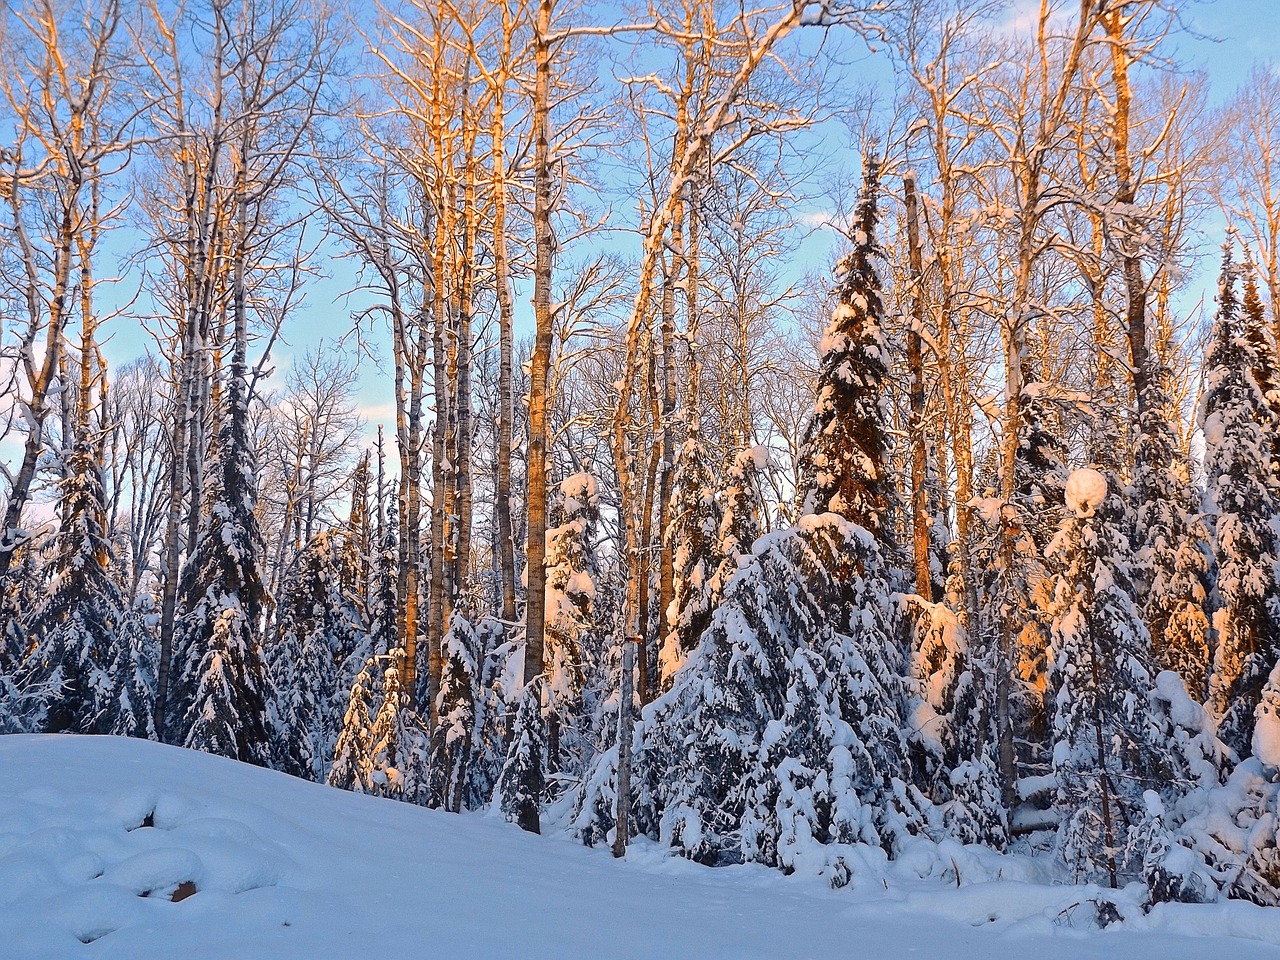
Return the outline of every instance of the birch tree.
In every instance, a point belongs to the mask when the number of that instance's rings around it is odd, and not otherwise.
[[[0,152],[0,198],[4,205],[4,226],[12,238],[11,255],[3,259],[4,294],[21,319],[11,357],[22,381],[15,398],[24,427],[23,453],[16,472],[7,472],[8,487],[0,529],[0,579],[7,573],[15,552],[25,538],[21,518],[32,497],[40,459],[46,448],[48,420],[61,391],[70,389],[63,377],[64,335],[77,312],[78,300],[92,304],[95,252],[115,209],[111,183],[127,162],[134,115],[120,97],[127,72],[120,45],[125,11],[120,3],[57,5],[46,0],[8,6],[4,21],[5,53],[0,65],[0,91],[13,122],[14,141]]]

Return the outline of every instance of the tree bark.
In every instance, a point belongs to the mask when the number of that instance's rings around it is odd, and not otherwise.
[[[529,406],[527,519],[527,587],[524,680],[526,686],[542,674],[545,666],[545,548],[547,515],[548,387],[554,320],[551,301],[552,263],[555,242],[552,227],[552,176],[549,141],[551,64],[551,24],[554,0],[539,0],[534,25],[534,58],[535,78],[532,108],[534,145],[533,185],[534,189],[533,231],[535,248],[533,306],[535,323],[535,337],[531,363]],[[532,833],[541,830],[536,803],[518,825]]]
[[[918,219],[918,201],[915,174],[908,170],[903,180],[909,261],[912,281],[911,298],[911,321],[906,340],[907,363],[910,378],[908,431],[911,448],[911,490],[913,546],[917,595],[934,603],[941,598],[934,596],[932,571],[930,566],[931,524],[928,483],[928,445],[924,421],[925,405],[924,363],[922,337],[925,314],[922,255]]]

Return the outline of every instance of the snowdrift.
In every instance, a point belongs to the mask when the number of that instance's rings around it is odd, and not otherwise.
[[[1280,956],[1280,912],[1246,904],[1162,905],[1147,915],[1126,907],[1124,920],[1100,931],[1094,921],[1093,888],[1042,885],[1015,878],[956,886],[955,879],[912,879],[909,866],[840,891],[759,866],[708,869],[640,844],[624,863],[563,837],[531,837],[495,817],[450,814],[339,791],[209,755],[137,740],[64,736],[0,736],[0,959],[66,958],[292,960],[382,956],[472,958],[819,958],[846,957],[1019,958],[1125,957],[1134,960],[1230,955],[1235,960]]]

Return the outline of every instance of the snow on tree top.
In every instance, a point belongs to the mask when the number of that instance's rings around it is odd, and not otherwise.
[[[1065,493],[1067,506],[1079,517],[1091,517],[1094,510],[1107,496],[1107,481],[1105,476],[1098,471],[1090,468],[1082,468],[1072,471],[1066,485]]]
[[[763,470],[768,467],[769,457],[769,452],[767,447],[763,445],[755,445],[740,452],[739,457],[744,460],[749,459],[753,462],[756,469]]]
[[[560,485],[560,491],[565,500],[565,511],[572,514],[597,501],[597,488],[595,479],[591,474],[584,471],[580,471],[565,478]]]

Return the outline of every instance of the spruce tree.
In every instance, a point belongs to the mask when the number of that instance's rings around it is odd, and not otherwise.
[[[1198,494],[1189,479],[1187,464],[1178,449],[1170,420],[1171,402],[1165,385],[1170,375],[1167,368],[1160,368],[1149,381],[1147,399],[1138,425],[1133,484],[1135,548],[1134,584],[1142,613],[1153,641],[1153,655],[1158,669],[1175,671],[1201,701],[1207,694],[1210,625],[1207,607],[1209,581],[1208,536],[1200,516],[1202,512]]]
[[[353,680],[327,781],[330,785],[359,792],[424,804],[429,798],[429,745],[427,733],[404,688],[399,669],[404,657],[402,649],[394,648],[386,654],[370,657]],[[374,675],[380,672],[381,682],[378,691],[374,691]]]
[[[1265,400],[1268,415],[1274,428],[1271,432],[1269,450],[1269,482],[1275,496],[1280,498],[1280,346],[1277,342],[1271,325],[1267,322],[1254,271],[1250,269],[1245,275],[1243,306],[1245,326],[1245,337],[1251,352],[1253,380]]]
[[[512,630],[510,624],[491,618],[485,618],[475,625],[479,661],[475,687],[473,731],[463,806],[468,809],[478,809],[490,804],[507,757],[508,747],[513,734],[511,708],[507,684],[512,674],[512,661],[521,654],[519,640],[507,639]]]
[[[1152,708],[1155,686],[1149,636],[1135,603],[1125,501],[1115,481],[1092,468],[1073,471],[1065,491],[1070,514],[1047,551],[1060,568],[1053,582],[1049,687],[1053,705],[1052,736],[1053,772],[1062,816],[1056,846],[1076,881],[1101,881],[1113,886],[1142,874],[1145,855],[1140,828],[1147,808],[1143,792],[1160,788],[1180,772],[1166,729]]]
[[[37,607],[44,593],[45,573],[41,552],[32,541],[26,541],[15,550],[10,567],[0,582],[0,675],[14,675],[30,650],[30,639],[27,632],[30,615]]]
[[[1177,806],[1178,819],[1174,857],[1167,858],[1173,867],[1162,872],[1169,875],[1172,899],[1213,900],[1219,891],[1222,896],[1248,900],[1264,906],[1280,906],[1280,846],[1277,841],[1276,823],[1280,821],[1280,667],[1275,668],[1264,685],[1256,714],[1251,746],[1252,755],[1234,765],[1222,785],[1205,776],[1198,788],[1188,790]],[[1226,768],[1225,758],[1218,757],[1218,769]],[[1212,730],[1212,720],[1206,717],[1205,726]],[[1218,742],[1222,754],[1228,747]]]
[[[396,645],[399,604],[397,568],[398,552],[398,512],[395,498],[391,497],[384,511],[380,503],[372,564],[370,591],[367,604],[369,648],[372,655],[385,655]]]
[[[413,704],[413,699],[405,688],[399,666],[404,660],[404,650],[396,649],[387,656],[382,674],[381,702],[371,724],[369,739],[369,793],[414,803],[426,803],[429,798],[429,778],[430,744],[427,730]]]
[[[80,435],[69,454],[59,502],[60,522],[54,545],[53,575],[44,598],[31,615],[27,633],[32,649],[19,668],[20,712],[25,715],[25,728],[44,732],[107,733],[116,731],[117,684],[138,675],[129,607],[110,572],[112,554],[107,535],[100,468],[88,438]],[[128,729],[120,732],[146,732]]]
[[[1006,816],[1000,796],[998,772],[990,746],[990,712],[985,679],[970,655],[968,638],[954,610],[961,602],[956,582],[944,602],[932,603],[915,595],[906,595],[899,601],[905,608],[900,615],[912,633],[910,671],[912,694],[908,715],[908,751],[913,783],[939,810],[941,833],[961,842],[1002,846],[1007,836]]]
[[[1044,699],[1047,679],[1049,581],[1044,564],[1044,554],[1063,516],[1064,492],[1067,474],[1063,461],[1065,447],[1049,426],[1049,413],[1041,384],[1029,384],[1024,391],[1018,449],[1015,460],[1014,506],[1018,519],[1014,566],[1003,574],[1001,615],[1009,618],[1018,627],[1013,654],[1016,676],[1021,682],[1014,700],[1020,714],[1015,728],[1022,730],[1029,742],[1038,739],[1047,722]]]
[[[1236,297],[1236,271],[1228,247],[1224,256],[1212,342],[1206,361],[1206,383],[1198,416],[1205,442],[1206,494],[1213,522],[1213,547],[1218,570],[1217,589],[1221,605],[1214,615],[1217,642],[1210,681],[1210,699],[1224,742],[1242,758],[1250,754],[1254,717],[1267,677],[1280,658],[1280,584],[1276,575],[1280,551],[1276,521],[1280,511],[1268,468],[1277,426],[1258,377],[1270,361],[1260,355]]]
[[[595,620],[594,606],[599,569],[595,551],[600,504],[595,478],[583,471],[567,477],[560,485],[552,516],[556,522],[547,530],[545,594],[545,647],[547,687],[547,755],[543,769],[578,776],[590,758],[589,736],[590,709],[584,698],[587,677],[602,653],[602,639]]]
[[[340,531],[322,532],[299,554],[280,588],[276,636],[266,655],[270,695],[268,714],[271,721],[273,766],[283,771],[309,780],[324,781],[334,751],[346,696],[369,653],[367,636],[362,626],[364,616],[358,591],[361,570],[353,539]]]
[[[486,650],[466,608],[461,606],[453,611],[442,645],[443,668],[437,700],[437,725],[432,735],[430,771],[430,805],[443,807],[453,812],[461,812],[466,799],[472,753],[477,744],[477,721],[484,693],[481,689],[482,665]]]
[[[874,235],[878,219],[879,162],[870,158],[865,166],[863,187],[854,216],[854,249],[841,263],[834,293],[837,304],[820,346],[820,364],[815,411],[805,431],[800,473],[806,480],[800,496],[801,515],[833,512],[865,528],[874,538],[888,542],[892,535],[895,497],[889,461],[887,390],[889,355],[882,328],[884,312],[875,261],[881,254]]]
[[[766,452],[763,447],[751,447],[738,452],[725,472],[720,490],[723,512],[718,533],[717,552],[722,560],[712,576],[710,593],[712,605],[718,604],[730,579],[749,561],[755,543],[762,533],[763,506],[759,489],[760,472],[766,464]]]
[[[367,449],[359,460],[352,479],[352,496],[348,522],[346,528],[352,544],[352,549],[357,561],[355,592],[360,598],[367,598],[371,590],[372,558],[379,545],[375,541],[376,526],[369,510],[371,479],[370,455]]]
[[[155,740],[154,717],[158,645],[148,625],[148,604],[139,603],[127,612],[122,630],[108,660],[107,672],[113,679],[111,703],[106,718],[109,734]]]
[[[227,381],[227,401],[204,496],[209,509],[201,516],[196,543],[184,567],[179,590],[183,613],[176,626],[173,650],[176,677],[167,702],[166,736],[178,744],[265,766],[270,758],[266,718],[266,681],[258,632],[268,597],[261,573],[263,546],[256,513],[256,468],[249,438],[243,364],[238,361]]]
[[[721,559],[717,543],[722,510],[715,494],[715,484],[700,435],[692,432],[679,452],[674,479],[674,497],[670,512],[671,520],[664,534],[674,559],[675,575],[671,609],[663,612],[662,623],[672,625],[663,640],[658,659],[660,691],[669,689],[675,672],[681,667],[707,627],[713,606],[711,579]]]
[[[378,663],[377,657],[370,657],[356,675],[348,694],[348,700],[335,747],[334,759],[327,777],[328,785],[363,793],[372,792],[372,713],[370,709],[373,675]]]
[[[679,852],[704,862],[723,863],[746,859],[794,870],[806,859],[837,883],[847,880],[838,847],[825,853],[802,838],[821,844],[867,843],[893,852],[907,835],[923,828],[920,798],[904,781],[907,724],[904,667],[890,621],[890,588],[877,542],[862,528],[832,515],[803,517],[794,528],[765,538],[747,567],[733,580],[704,637],[669,693],[656,702],[642,725],[643,756],[637,765],[652,770],[652,787],[663,810],[663,835]]]
[[[544,705],[548,696],[546,675],[540,675],[521,689],[506,758],[497,785],[497,805],[507,820],[523,825],[529,821],[529,811],[540,808],[545,785],[545,768],[542,761],[547,749],[547,729]]]
[[[546,533],[545,622],[545,658],[543,675],[521,689],[498,784],[500,806],[504,814],[522,824],[532,822],[532,814],[546,794],[554,798],[560,790],[558,774],[577,780],[593,758],[596,709],[588,695],[587,678],[601,675],[605,652],[605,635],[596,625],[596,584],[601,572],[594,552],[600,504],[595,478],[581,471],[566,478],[560,485],[553,506],[556,523]],[[536,776],[536,783],[512,778]],[[541,751],[536,758],[528,753],[533,749]]]

